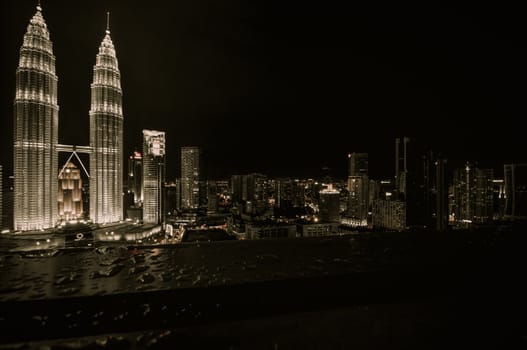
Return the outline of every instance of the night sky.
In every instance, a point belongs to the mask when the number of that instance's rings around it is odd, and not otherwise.
[[[328,2],[210,1],[92,1],[42,0],[43,13],[53,41],[59,80],[59,142],[87,146],[89,138],[90,83],[98,47],[104,35],[107,11],[111,11],[111,33],[117,52],[122,79],[125,126],[125,156],[141,145],[141,129],[165,130],[167,134],[168,180],[177,177],[179,172],[179,146],[201,146],[205,178],[218,178],[237,173],[260,172],[275,176],[320,176],[324,167],[329,167],[332,176],[345,177],[347,152],[369,152],[370,174],[374,177],[393,175],[394,137],[405,135],[417,137],[455,162],[478,160],[482,166],[499,168],[503,162],[527,162],[525,129],[519,126],[525,117],[526,45],[523,11],[496,3],[452,4],[410,4],[372,2],[346,7]],[[13,108],[18,51],[29,20],[35,12],[36,1],[9,0],[0,2],[2,56],[1,73],[1,159],[5,173],[11,173]]]

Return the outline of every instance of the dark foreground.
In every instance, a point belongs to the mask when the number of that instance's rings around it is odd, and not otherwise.
[[[527,344],[527,289],[523,280],[527,263],[525,232],[521,228],[507,231],[454,232],[446,234],[412,233],[367,234],[326,238],[248,242],[227,242],[159,248],[89,250],[77,252],[62,252],[54,256],[41,258],[6,255],[3,259],[1,280],[3,290],[0,305],[0,342],[6,348],[107,349],[179,348],[260,349],[299,348],[303,349],[350,348],[374,349],[437,348],[460,346],[505,349],[525,348]],[[33,271],[38,264],[48,273],[47,277],[39,277],[28,272],[20,279],[20,271]],[[67,265],[80,257],[85,264],[79,268]],[[107,276],[96,275],[117,265],[121,266]]]

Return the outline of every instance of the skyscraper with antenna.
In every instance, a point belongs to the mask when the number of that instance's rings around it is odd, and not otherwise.
[[[109,13],[107,13],[107,26],[105,35],[100,45],[93,71],[93,82],[91,86],[90,131],[90,146],[91,150],[90,161],[90,216],[94,223],[107,223],[122,220],[123,213],[122,190],[123,115],[122,106],[122,94],[119,69],[115,49],[110,35],[109,18]]]
[[[14,230],[35,230],[48,228],[54,226],[57,218],[57,188],[58,160],[56,147],[58,142],[58,116],[59,108],[57,100],[57,84],[58,80],[55,70],[55,58],[49,32],[42,14],[42,8],[39,1],[36,10],[27,27],[20,50],[20,56],[16,76],[16,90],[14,104]]]

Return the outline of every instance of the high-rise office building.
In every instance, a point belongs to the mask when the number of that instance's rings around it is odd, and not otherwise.
[[[239,205],[242,201],[243,189],[243,185],[242,176],[240,175],[233,175],[232,174],[230,183],[231,181],[230,187],[231,191],[232,201],[235,205]]]
[[[347,188],[348,190],[348,205],[347,216],[353,219],[357,226],[367,226],[368,213],[369,209],[369,181],[367,175],[362,175],[360,176],[349,176]]]
[[[465,168],[455,169],[453,181],[454,207],[454,220],[462,226],[472,223],[484,223],[492,220],[494,212],[494,173],[492,169],[485,169],[479,168],[467,162]]]
[[[20,51],[20,57],[16,74],[16,92],[14,104],[14,230],[33,230],[52,227],[55,225],[57,216],[57,185],[58,163],[56,146],[58,142],[58,122],[57,83],[58,79],[55,73],[55,59],[48,29],[42,14],[42,9],[39,5],[27,28]]]
[[[504,214],[506,219],[515,220],[519,219],[523,220],[527,219],[527,164],[505,164],[504,169],[505,204]]]
[[[200,168],[200,151],[198,147],[181,147],[181,196],[182,208],[188,210],[194,210],[199,208],[199,190]]]
[[[403,231],[407,228],[406,223],[406,202],[397,200],[387,200],[379,199],[373,201],[372,216],[373,227],[391,230]]]
[[[395,177],[394,200],[405,201],[405,213],[406,227],[411,228],[421,228],[433,227],[432,213],[434,205],[431,195],[433,185],[434,169],[434,157],[433,153],[416,139],[407,137],[395,139]]]
[[[368,217],[369,207],[369,200],[368,157],[368,153],[348,153],[349,165],[349,172],[347,188],[348,192],[348,209],[347,216],[353,219],[353,221],[359,226],[366,226]]]
[[[349,176],[353,176],[368,175],[368,153],[348,153],[349,167]]]
[[[166,215],[171,216],[175,216],[181,208],[181,190],[180,192],[181,183],[179,179],[176,179],[175,181],[165,184],[165,211]]]
[[[435,163],[435,227],[436,231],[446,231],[448,228],[448,220],[449,216],[448,207],[448,184],[446,176],[447,159],[443,158],[438,158]]]
[[[129,192],[133,193],[135,206],[139,206],[142,205],[143,199],[143,182],[142,178],[143,174],[143,158],[141,152],[135,151],[129,156],[128,163],[128,173],[127,175],[128,179],[127,183]]]
[[[93,71],[93,81],[91,88],[90,131],[90,144],[91,148],[90,165],[90,217],[96,223],[116,222],[122,219],[123,212],[122,185],[123,174],[122,170],[123,128],[122,95],[118,62],[114,46],[110,34],[109,26],[107,26],[105,35],[100,45]]]
[[[162,223],[164,218],[164,194],[165,172],[165,133],[161,131],[149,130],[143,130],[143,221],[145,223]]]
[[[59,173],[58,206],[58,211],[59,219],[65,221],[80,219],[83,215],[82,182],[80,169],[72,162],[68,161]]]
[[[216,183],[216,181],[207,181],[207,212],[209,213],[213,213],[217,211],[218,205],[218,189]]]
[[[463,168],[454,169],[453,180],[454,204],[454,217],[456,222],[461,223],[471,223],[473,216],[473,198],[472,194],[473,190],[473,168],[471,164],[467,162],[466,166]]]
[[[474,175],[473,193],[474,201],[474,216],[473,220],[476,222],[483,223],[492,221],[494,212],[494,182],[493,184],[494,177],[494,173],[493,169],[488,169],[476,168]]]
[[[329,184],[329,187],[320,191],[319,209],[320,217],[321,222],[340,222],[340,195],[339,191],[335,189]]]
[[[276,192],[275,201],[275,207],[285,209],[293,207],[293,189],[294,183],[291,179],[287,178],[281,179],[276,179],[276,187],[275,194]]]

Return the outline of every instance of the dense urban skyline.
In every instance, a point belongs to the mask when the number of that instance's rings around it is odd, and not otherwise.
[[[203,149],[203,171],[207,178],[254,171],[267,172],[271,175],[317,176],[324,165],[334,169],[333,175],[345,177],[347,168],[345,155],[349,152],[369,152],[372,176],[389,176],[393,174],[393,139],[405,135],[425,139],[437,150],[456,160],[476,160],[499,169],[503,162],[525,162],[525,143],[521,130],[514,125],[523,109],[519,83],[525,76],[525,51],[519,28],[519,13],[499,8],[422,5],[418,7],[397,5],[343,9],[321,4],[317,6],[230,2],[226,3],[174,4],[162,1],[146,3],[139,2],[71,3],[64,1],[44,1],[42,5],[57,59],[60,143],[88,145],[91,69],[106,24],[105,11],[111,11],[112,35],[119,54],[123,91],[125,156],[141,146],[141,130],[147,128],[165,130],[167,134],[167,180],[179,175],[179,146],[196,145]],[[36,1],[2,2],[2,42],[4,57],[1,107],[3,116],[1,164],[5,164],[4,173],[10,173],[12,153],[12,121],[16,63],[28,19],[33,15]]]

